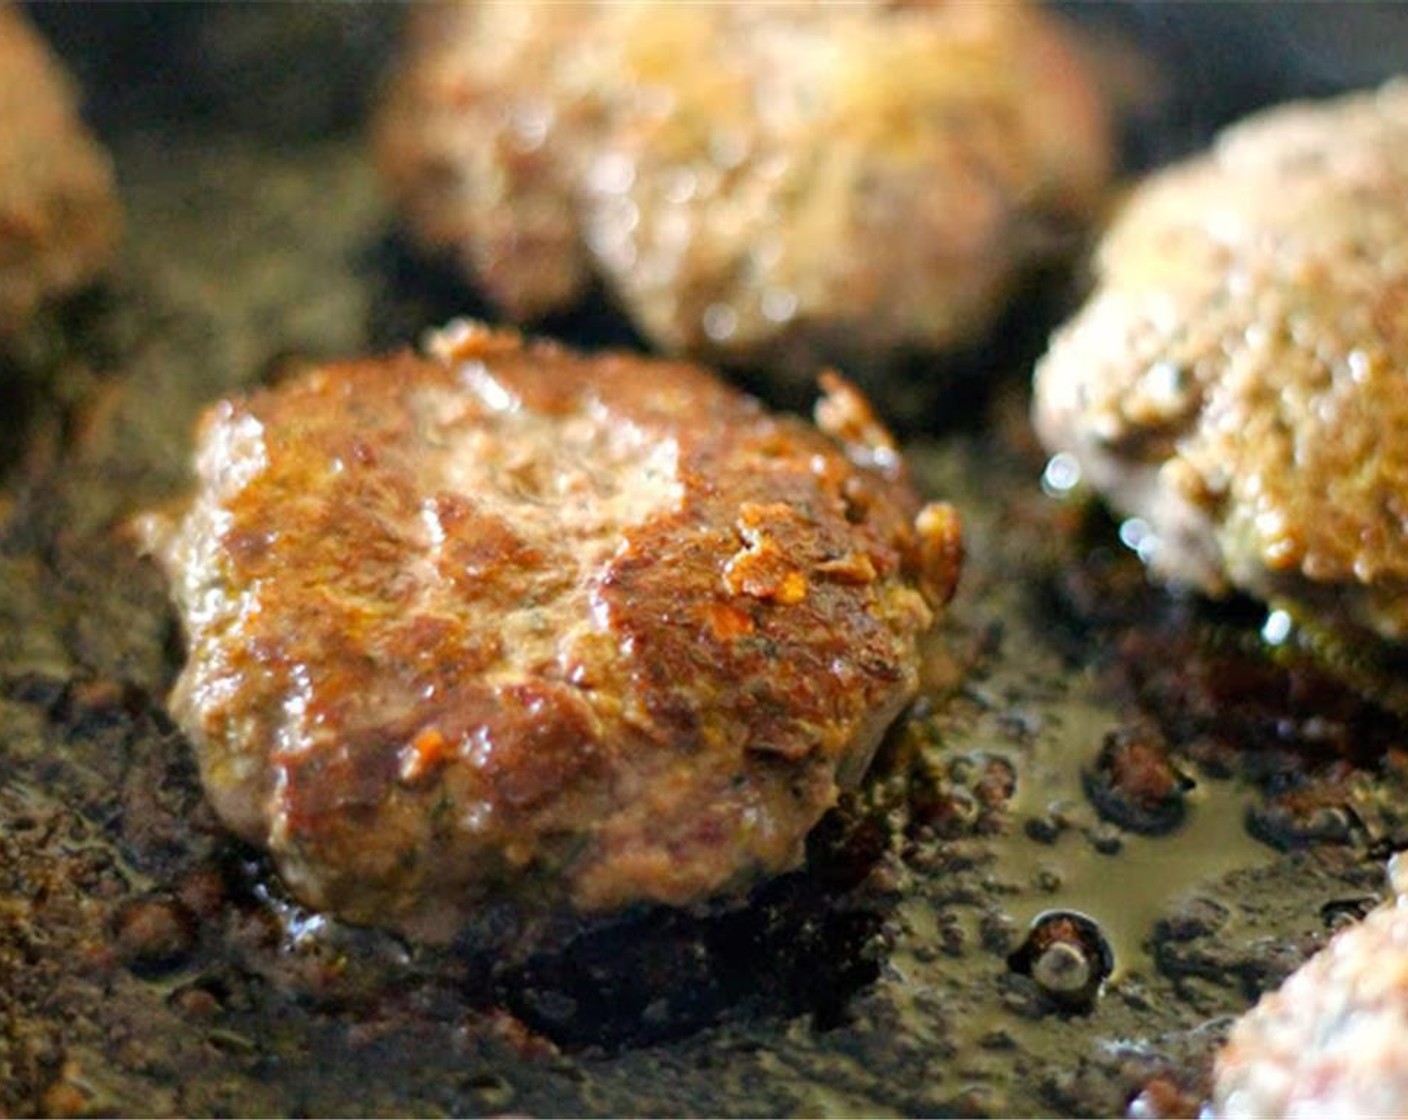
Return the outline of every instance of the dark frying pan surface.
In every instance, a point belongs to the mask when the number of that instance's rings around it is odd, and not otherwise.
[[[451,276],[408,255],[377,192],[359,129],[400,12],[387,6],[54,6],[33,12],[86,84],[93,120],[115,153],[130,225],[124,259],[110,283],[31,332],[0,384],[0,1114],[1114,1114],[1139,1094],[1149,1109],[1195,1111],[1226,1022],[1380,895],[1384,855],[1406,845],[1404,723],[1308,663],[1271,659],[1257,640],[1262,615],[1247,602],[1212,606],[1151,591],[1105,521],[1046,498],[1025,417],[1027,369],[1068,292],[1048,293],[1017,310],[1022,327],[979,361],[990,372],[912,432],[908,449],[925,488],[964,510],[972,555],[955,613],[932,654],[927,694],[890,740],[867,786],[816,830],[806,869],[761,889],[748,908],[709,916],[646,912],[510,966],[463,949],[435,954],[324,921],[291,905],[259,856],[226,838],[203,803],[188,751],[162,709],[180,655],[160,583],[121,534],[123,518],[182,489],[192,419],[203,402],[306,358],[400,344],[451,313],[488,310]],[[1218,124],[1261,103],[1380,79],[1408,38],[1408,8],[1363,6],[1074,6],[1071,14],[1104,42],[1134,42],[1153,60],[1128,132],[1127,165],[1143,167],[1196,148]],[[1028,925],[1046,910],[1079,911],[1088,964],[1113,959],[1103,993],[1058,1000],[1038,983]],[[599,302],[546,326],[583,345],[636,343],[621,319]],[[1109,775],[1120,750],[1168,787],[1162,808],[1136,804]]]

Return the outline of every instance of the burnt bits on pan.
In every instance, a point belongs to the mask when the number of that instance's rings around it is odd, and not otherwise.
[[[426,940],[520,938],[539,916],[611,914],[638,903],[688,904],[729,896],[801,862],[806,834],[867,767],[881,735],[918,688],[918,640],[953,591],[961,544],[953,510],[917,499],[892,441],[855,389],[827,377],[815,428],[764,409],[697,367],[611,355],[591,357],[462,321],[431,339],[429,353],[325,365],[207,411],[198,431],[196,492],[178,515],[144,520],[186,627],[189,657],[170,704],[196,749],[210,802],[235,833],[269,850],[289,887],[309,905]]]
[[[1024,941],[1008,958],[1008,967],[1017,974],[1030,977],[1046,1000],[1064,1012],[1081,1013],[1090,1011],[1114,967],[1113,951],[1097,923],[1085,915],[1074,911],[1047,911],[1035,918]]]
[[[1177,828],[1186,817],[1186,795],[1195,782],[1175,766],[1166,743],[1156,727],[1142,724],[1109,732],[1094,762],[1082,771],[1082,786],[1102,819],[1134,832],[1150,835],[1166,834]]]
[[[943,352],[981,339],[1024,275],[1071,250],[1102,198],[1112,161],[1110,127],[1082,62],[1053,18],[1033,6],[874,2],[844,5],[585,3],[562,6],[466,4],[417,11],[378,129],[380,164],[414,234],[429,248],[453,255],[499,308],[518,321],[566,308],[600,282],[647,338],[664,351],[759,367],[791,386],[809,385],[814,369],[831,361],[865,377],[907,352]]]
[[[1287,608],[1282,623],[1296,616],[1350,633],[1368,631],[1395,641],[1408,637],[1408,399],[1402,369],[1408,350],[1408,207],[1408,85],[1395,83],[1373,92],[1270,110],[1224,131],[1208,154],[1159,172],[1135,191],[1098,250],[1099,287],[1085,308],[1056,336],[1036,375],[1035,424],[1045,445],[1127,519],[1121,533],[1157,578],[1220,596],[1237,590]]]
[[[69,78],[18,8],[0,1],[0,343],[19,330],[43,301],[70,293],[92,280],[112,254],[121,227],[110,162],[79,118],[76,91]]]

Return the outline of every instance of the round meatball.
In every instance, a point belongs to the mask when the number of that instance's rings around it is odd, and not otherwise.
[[[1408,84],[1391,84],[1376,92],[1270,110],[1223,132],[1210,153],[1152,176],[1129,200],[1098,250],[1099,290],[1059,334],[1036,371],[1034,416],[1039,435],[1130,521],[1128,534],[1156,576],[1218,596],[1234,588],[1320,617],[1331,626],[1370,630],[1395,641],[1408,637],[1408,391]]]
[[[1363,922],[1340,932],[1277,991],[1268,995],[1236,1024],[1215,1065],[1214,1114],[1227,1120],[1248,1120],[1255,1117],[1391,1117],[1408,1115],[1408,900],[1400,899],[1371,913]]]
[[[863,370],[902,349],[947,349],[982,335],[1024,272],[1068,247],[1102,195],[1111,160],[1108,122],[1082,65],[1051,18],[1023,4],[876,3],[842,5],[604,3],[564,5],[468,4],[419,12],[380,130],[381,163],[415,230],[426,244],[454,251],[492,298],[514,317],[533,317],[573,301],[598,276],[650,338],[667,351],[782,364],[807,379],[821,357]]]
[[[0,340],[20,329],[41,301],[75,290],[92,279],[110,257],[120,225],[110,162],[84,127],[77,112],[75,92],[68,77],[17,8],[0,0]]]
[[[172,712],[195,745],[210,802],[235,833],[269,850],[292,891],[313,906],[430,941],[520,933],[541,916],[608,913],[635,903],[687,904],[740,891],[801,861],[805,836],[846,785],[860,779],[884,730],[917,691],[918,641],[953,588],[961,543],[953,510],[917,502],[893,443],[854,389],[829,376],[816,429],[764,409],[699,368],[620,356],[582,357],[558,346],[459,322],[431,340],[430,354],[318,366],[281,385],[211,407],[198,428],[197,489],[181,515],[148,517],[146,535],[169,577],[188,638],[189,658],[172,696]]]

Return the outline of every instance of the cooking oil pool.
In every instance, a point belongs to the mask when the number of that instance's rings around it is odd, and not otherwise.
[[[1239,782],[1193,774],[1196,783],[1184,794],[1186,811],[1178,826],[1161,835],[1146,835],[1102,823],[1083,786],[1083,770],[1093,764],[1101,743],[1118,725],[1117,714],[1078,686],[1052,706],[1042,729],[1012,762],[1020,777],[1010,807],[1012,827],[993,841],[993,877],[1016,887],[1005,910],[1021,930],[1046,910],[1073,910],[1096,921],[1115,956],[1112,979],[1150,964],[1146,944],[1158,920],[1180,901],[1232,871],[1273,863],[1277,853],[1250,835],[1244,822],[1254,794]],[[1055,820],[1059,824],[1045,833],[1026,827],[1033,822]]]

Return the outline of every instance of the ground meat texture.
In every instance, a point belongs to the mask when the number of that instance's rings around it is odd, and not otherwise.
[[[608,913],[638,902],[682,905],[736,893],[801,861],[805,836],[846,784],[860,779],[883,732],[917,690],[918,640],[954,587],[961,543],[951,508],[917,501],[892,442],[854,389],[829,377],[818,430],[770,413],[697,367],[618,356],[583,357],[557,346],[461,322],[435,336],[428,353],[320,366],[276,387],[212,406],[198,428],[197,490],[181,513],[146,517],[143,530],[170,579],[190,647],[170,708],[196,747],[210,802],[235,833],[270,850],[289,887],[310,905],[431,941],[528,928],[539,915]]]
[[[1210,153],[1159,173],[1134,192],[1098,250],[1099,287],[1087,305],[1056,337],[1036,373],[1035,423],[1048,448],[1074,457],[1085,479],[1132,519],[1132,539],[1156,576],[1219,595],[1235,588],[1341,625],[1400,640],[1408,635],[1408,398],[1404,390],[1408,343],[1408,85],[1394,83],[1375,92],[1273,109],[1224,131]]]
[[[1227,1120],[1248,1120],[1255,1117],[1392,1117],[1408,1115],[1408,901],[1400,895],[1396,902],[1374,911],[1359,924],[1342,931],[1277,991],[1268,995],[1236,1024],[1216,1063],[1213,1104],[1216,1115]]]
[[[92,279],[112,253],[120,225],[110,162],[84,127],[78,115],[75,91],[68,77],[18,9],[0,0],[0,339],[17,331],[43,300],[73,291]]]
[[[497,303],[514,317],[533,317],[569,304],[599,277],[648,336],[665,350],[781,365],[809,381],[820,358],[865,370],[900,348],[943,349],[981,336],[1021,274],[1065,249],[1099,202],[1111,160],[1106,116],[1079,59],[1049,16],[1024,4],[868,3],[842,5],[591,3],[567,5],[466,4],[418,12],[379,129],[380,163],[414,230],[428,246],[451,250]]]

